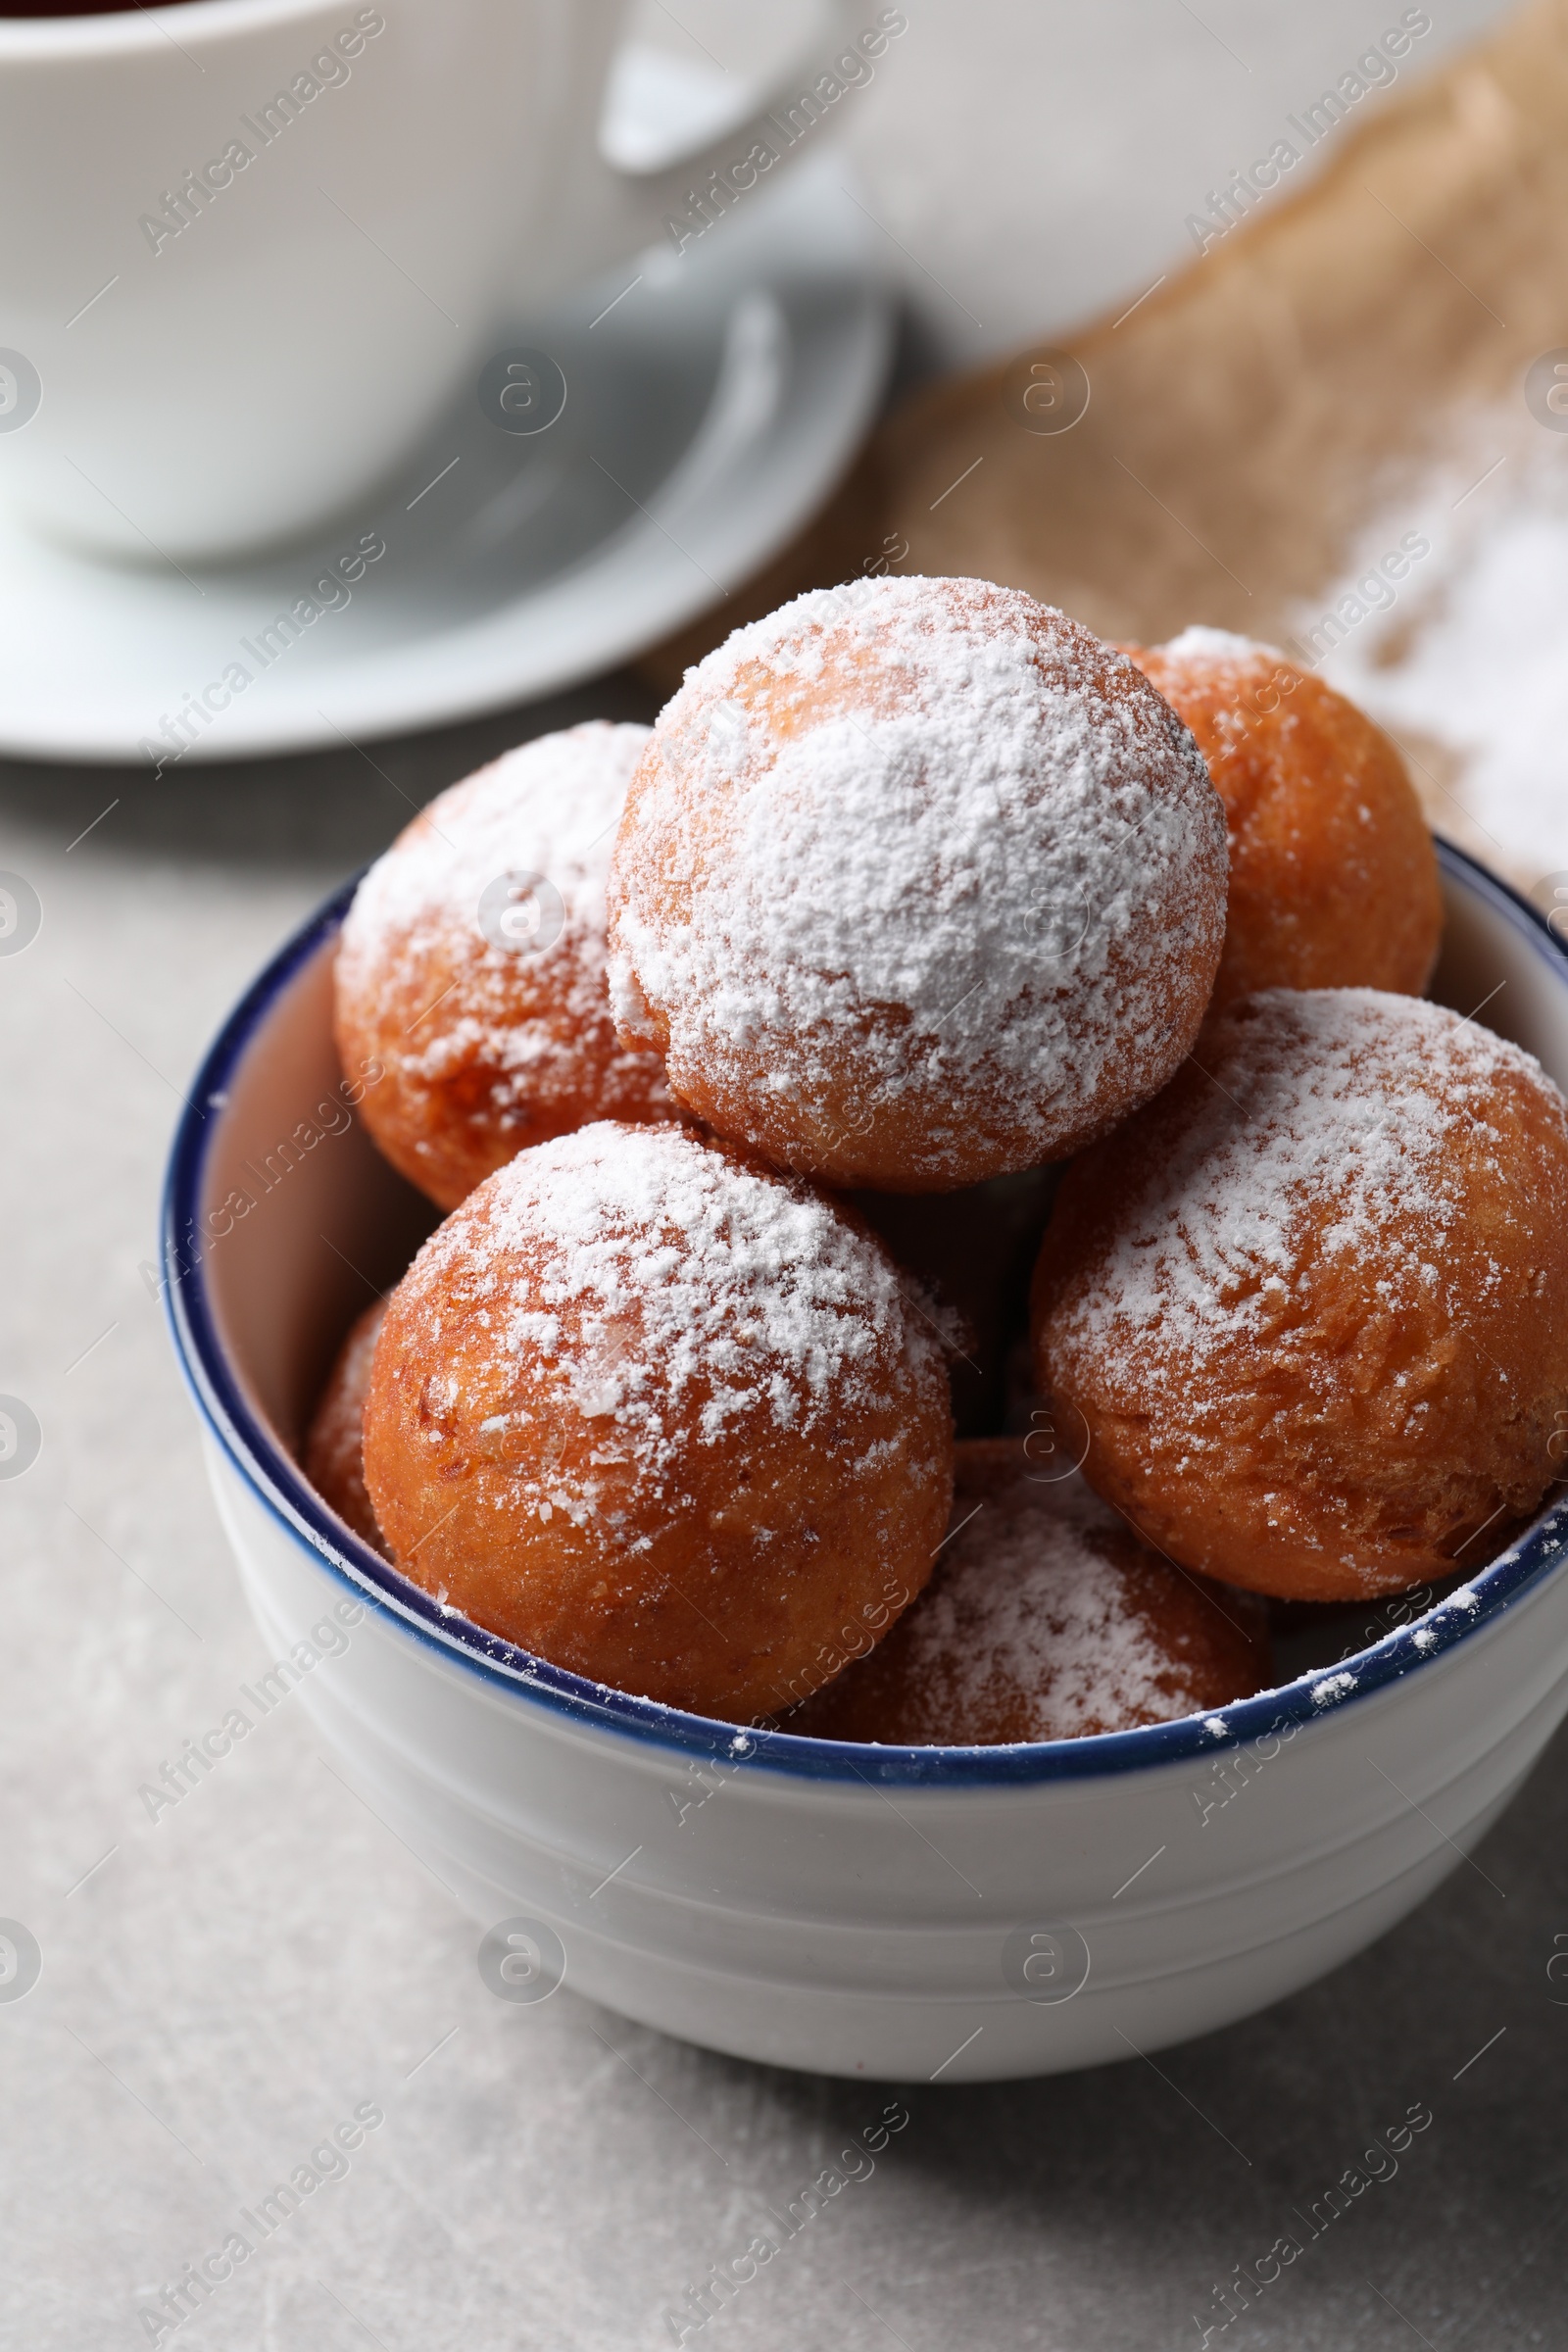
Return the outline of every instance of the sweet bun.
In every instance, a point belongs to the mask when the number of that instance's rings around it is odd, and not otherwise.
[[[424,1245],[392,1298],[377,1347],[365,1419],[366,1486],[399,1566],[450,1608],[559,1666],[670,1704],[743,1722],[807,1694],[842,1665],[839,1627],[902,1605],[923,1587],[949,1512],[953,1439],[939,1346],[903,1298],[892,1260],[859,1220],[822,1197],[679,1126],[603,1123],[523,1152],[477,1189]]]
[[[1193,731],[1227,811],[1230,857],[1229,910],[1225,943],[1210,1012],[1262,988],[1364,987],[1419,996],[1429,983],[1440,945],[1443,909],[1435,848],[1403,760],[1395,744],[1349,701],[1268,646],[1216,630],[1195,626],[1160,648],[1125,648]]]
[[[331,1367],[307,1433],[301,1460],[306,1475],[322,1499],[364,1541],[382,1553],[386,1550],[365,1485],[363,1459],[364,1411],[376,1341],[386,1312],[386,1300],[377,1298],[354,1321]]]
[[[632,1121],[673,1116],[658,1054],[617,1041],[605,987],[605,879],[626,784],[648,735],[643,727],[592,722],[525,744],[443,794],[416,818],[363,879],[343,926],[335,975],[337,1043],[346,1069],[378,1064],[383,1075],[365,1094],[361,1113],[390,1162],[443,1207],[451,1207],[521,1148],[604,1116]]]
[[[1143,1545],[1079,1477],[1046,1479],[1030,1466],[1021,1441],[961,1442],[956,1448],[953,1525],[928,1588],[874,1650],[784,1721],[783,1729],[822,1738],[895,1744],[984,1744],[1091,1736],[1208,1711],[1253,1692],[1269,1679],[1266,1612],[1255,1598],[1182,1573]]]
[[[1309,1600],[1355,1600],[1483,1564],[1537,1506],[1561,1466],[1551,1452],[1568,1416],[1568,1105],[1533,1057],[1451,1011],[1408,997],[1368,991],[1274,991],[1248,998],[1212,1022],[1200,1057],[1120,1131],[1066,1170],[1033,1286],[1037,1372],[1060,1421],[1085,1435],[1084,1473],[1152,1541],[1183,1564],[1263,1592]]]
[[[1226,879],[1225,816],[1191,735],[1140,670],[1070,619],[1019,592],[976,580],[884,577],[803,597],[733,636],[694,669],[661,716],[631,784],[610,880],[612,999],[623,1037],[666,1056],[670,1089],[685,1107],[776,1163],[840,1185],[907,1192],[944,1192],[1064,1155],[1157,1090],[1190,1050],[1206,1004],[1223,939]]]

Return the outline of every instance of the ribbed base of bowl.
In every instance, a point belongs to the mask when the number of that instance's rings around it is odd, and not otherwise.
[[[1501,1811],[1568,1708],[1568,1579],[1539,1586],[1452,1655],[1284,1738],[1217,1749],[1206,1771],[1186,1764],[1023,1786],[898,1789],[896,1802],[868,1784],[806,1781],[758,1765],[702,1767],[644,1740],[567,1719],[518,1687],[500,1689],[384,1611],[368,1611],[343,1651],[300,1679],[297,1696],[369,1802],[486,1930],[504,1922],[559,1939],[565,1986],[648,2026],[748,2059],[853,2078],[952,2082],[1045,2075],[1136,2056],[1232,2024],[1326,1974],[1396,1924],[1442,1881]],[[342,1576],[296,1541],[214,1446],[214,1486],[263,1638],[279,1660],[344,1594]],[[1451,1687],[1463,1673],[1463,1722]]]

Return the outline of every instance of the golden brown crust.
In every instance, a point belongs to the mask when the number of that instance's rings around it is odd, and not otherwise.
[[[1266,1613],[1254,1598],[1179,1570],[1150,1550],[1079,1480],[1043,1478],[1029,1463],[1021,1439],[964,1442],[956,1447],[953,1525],[929,1587],[867,1657],[784,1720],[782,1729],[813,1737],[893,1744],[983,1744],[1090,1736],[1214,1710],[1265,1685],[1269,1668]]]
[[[1568,1119],[1562,1098],[1530,1057],[1444,1009],[1404,997],[1362,991],[1270,992],[1245,1000],[1211,1024],[1201,1053],[1157,1100],[1065,1173],[1036,1271],[1033,1308],[1037,1374],[1058,1409],[1088,1434],[1085,1475],[1149,1538],[1186,1566],[1290,1599],[1351,1600],[1484,1564],[1561,1472],[1550,1448],[1568,1411]]]
[[[810,1691],[842,1663],[838,1628],[904,1605],[923,1585],[946,1520],[953,1474],[951,1421],[940,1355],[901,1297],[893,1264],[861,1221],[809,1191],[680,1128],[597,1125],[521,1154],[478,1189],[426,1244],[393,1298],[377,1349],[366,1416],[366,1481],[400,1566],[451,1608],[543,1657],[617,1688],[742,1723]]]
[[[386,1312],[386,1301],[378,1298],[356,1319],[344,1340],[321,1392],[305,1442],[301,1465],[319,1495],[355,1533],[384,1556],[390,1556],[375,1518],[364,1478],[363,1441],[365,1404],[377,1337]]]
[[[1266,988],[1364,987],[1420,996],[1430,981],[1441,940],[1443,909],[1436,855],[1414,787],[1397,749],[1352,703],[1274,650],[1214,631],[1194,630],[1162,647],[1124,647],[1193,730],[1227,811],[1230,854],[1229,906],[1224,949],[1209,1009],[1211,1016],[1243,996]]]

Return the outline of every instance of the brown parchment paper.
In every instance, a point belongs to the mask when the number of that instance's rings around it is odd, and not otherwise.
[[[825,514],[760,577],[645,660],[645,671],[662,691],[732,627],[795,593],[891,564],[906,572],[979,574],[1027,589],[1107,636],[1157,641],[1195,620],[1280,640],[1334,583],[1371,514],[1430,467],[1466,413],[1502,401],[1523,410],[1522,375],[1537,355],[1568,342],[1568,3],[1544,0],[1413,88],[1393,94],[1298,192],[1239,223],[1130,312],[1061,339],[1090,380],[1089,408],[1072,429],[1052,435],[1026,428],[1022,396],[1045,346],[923,390],[881,426]],[[1446,831],[1463,833],[1435,753],[1423,760],[1430,813]]]

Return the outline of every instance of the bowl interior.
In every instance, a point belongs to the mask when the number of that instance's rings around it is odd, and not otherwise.
[[[215,1104],[199,1199],[197,1246],[216,1331],[250,1407],[287,1453],[297,1452],[330,1362],[349,1323],[398,1279],[441,1213],[384,1160],[355,1108],[374,1069],[345,1079],[332,1035],[332,966],[346,892],[315,920],[291,970],[263,1004]]]
[[[375,1070],[343,1073],[331,1033],[331,971],[339,926],[354,887],[346,884],[264,971],[215,1042],[180,1128],[171,1170],[166,1235],[176,1344],[205,1414],[251,1483],[312,1544],[473,1659],[533,1665],[461,1620],[443,1625],[426,1597],[361,1545],[306,1488],[293,1460],[334,1350],[353,1316],[398,1279],[439,1213],[383,1161],[356,1111]],[[1568,957],[1532,908],[1461,853],[1441,844],[1447,929],[1432,995],[1529,1050],[1568,1093]],[[1371,1681],[1417,1666],[1560,1557],[1557,1537],[1536,1531],[1467,1586],[1485,1605],[1458,1611],[1438,1642],[1409,1647],[1412,1609],[1336,1613],[1283,1651],[1286,1671],[1299,1676],[1351,1652],[1371,1659]],[[1123,1763],[1180,1750],[1204,1730],[1194,1722],[1004,1752],[1013,1756],[1072,1748]],[[641,1699],[620,1699],[547,1667],[545,1684],[661,1727],[715,1728]],[[934,1754],[1001,1759],[1001,1750],[848,1750],[891,1764],[902,1755],[927,1779]],[[1224,1711],[1237,1736],[1246,1736],[1250,1700]],[[782,1736],[772,1750],[821,1750],[828,1744]]]

